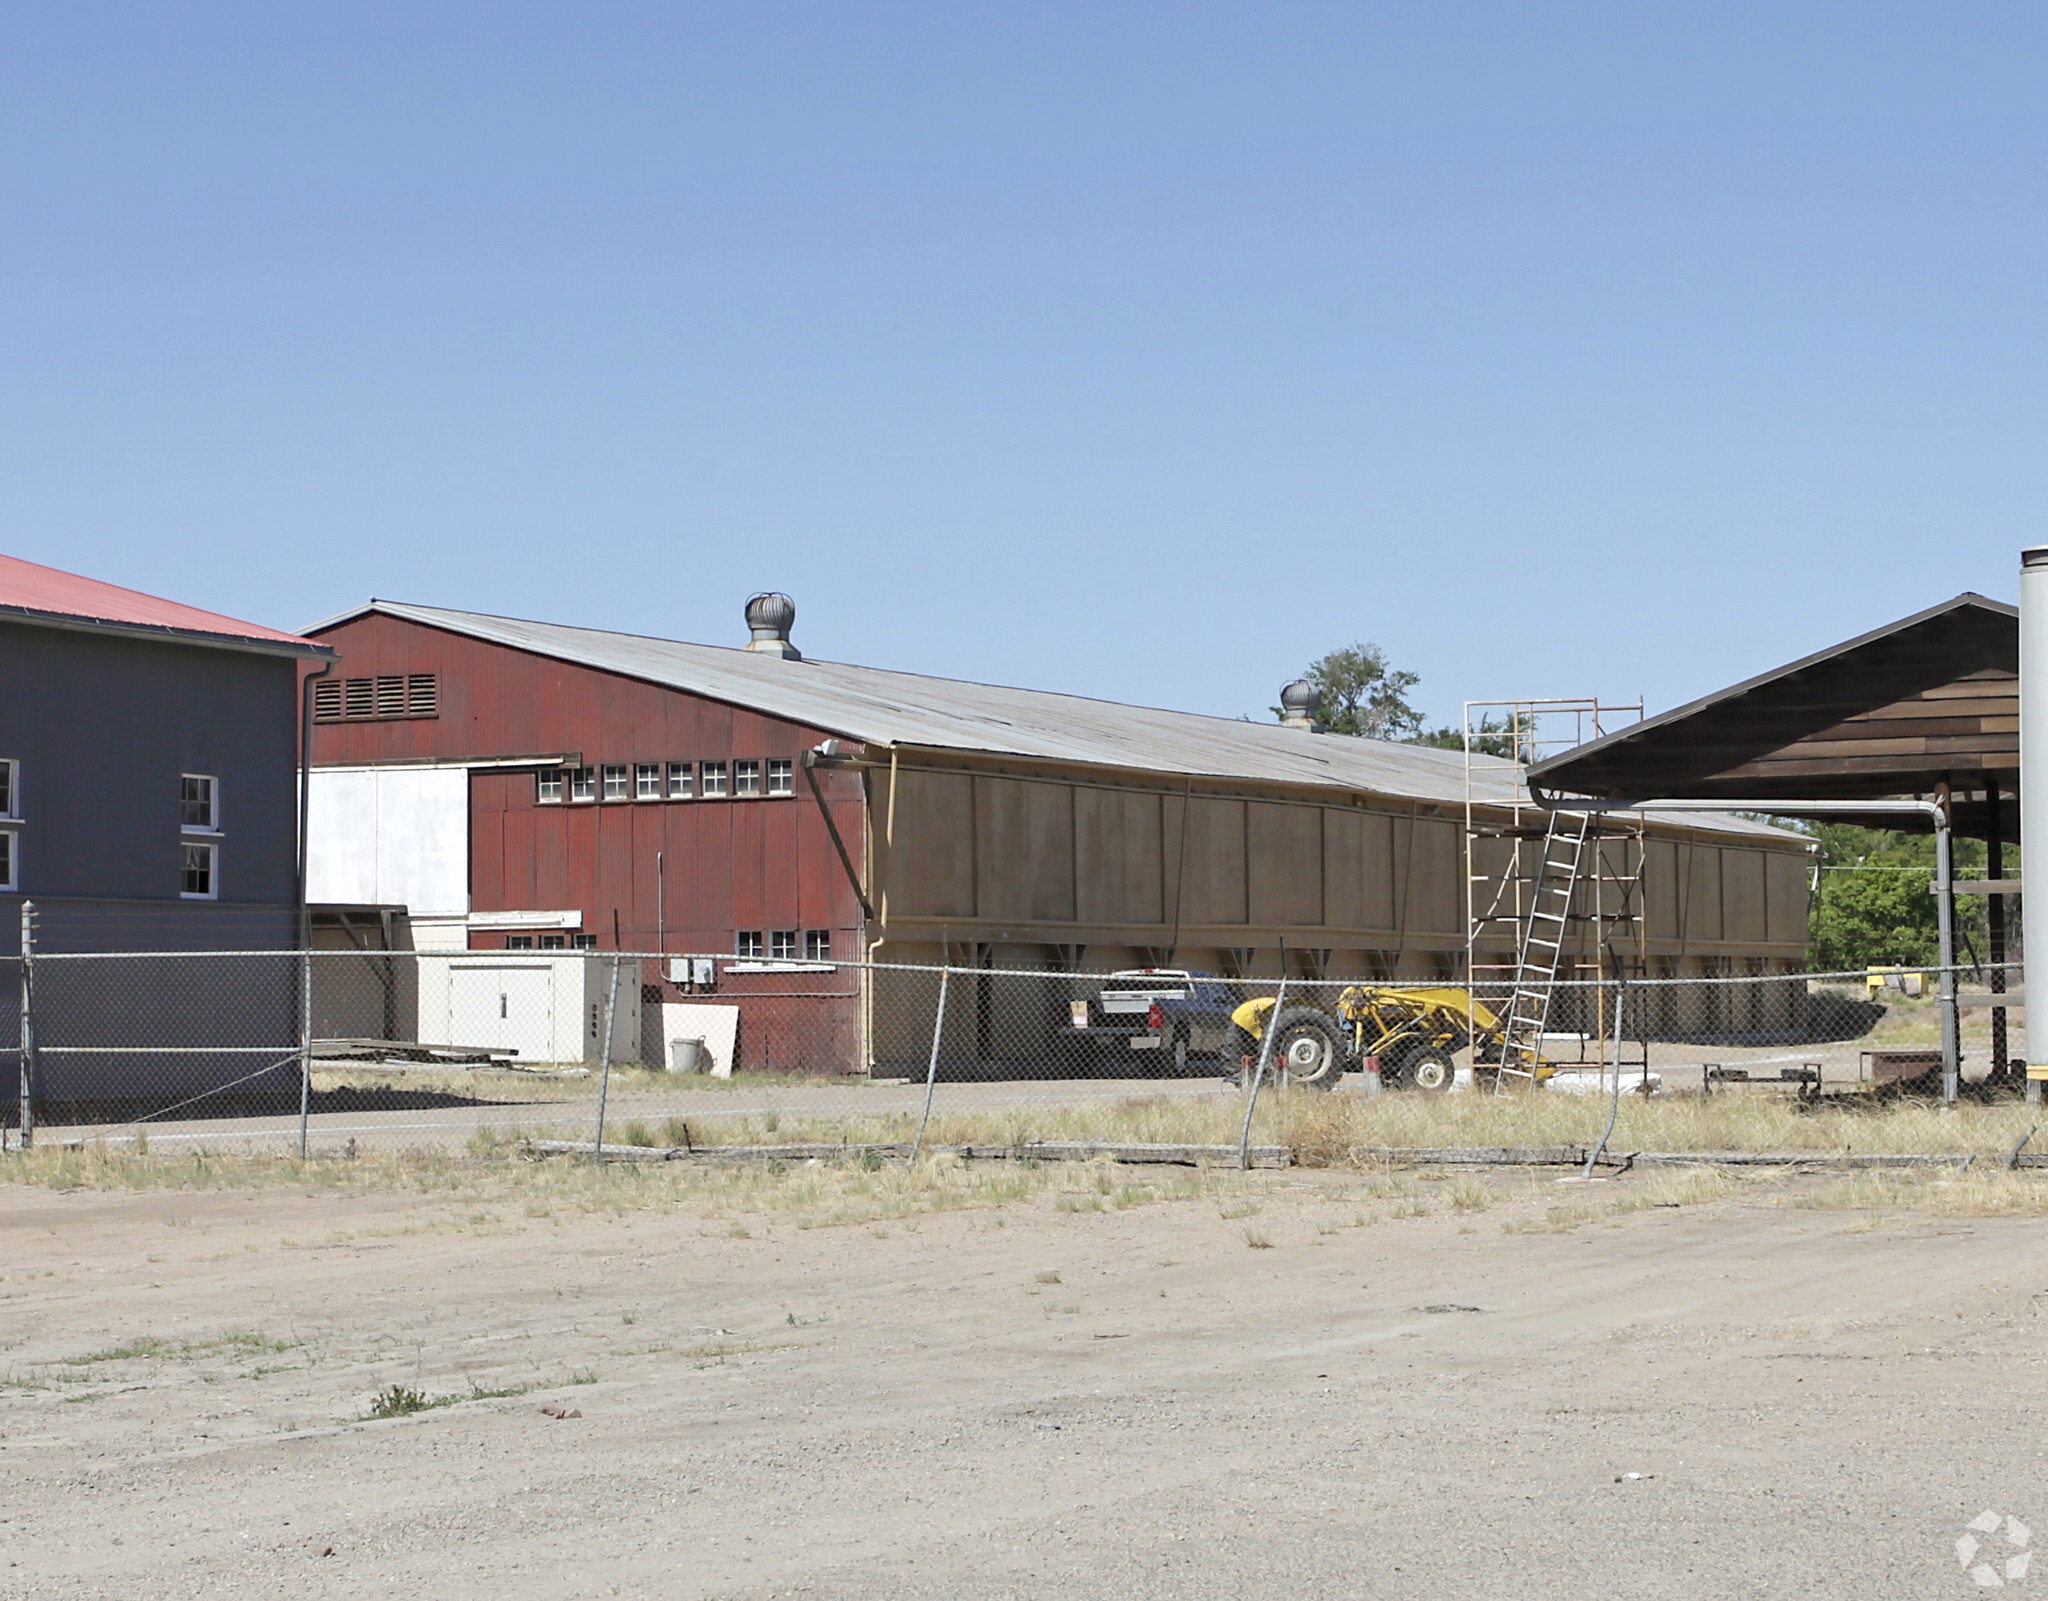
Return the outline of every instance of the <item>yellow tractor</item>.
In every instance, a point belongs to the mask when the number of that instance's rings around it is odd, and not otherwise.
[[[1333,1089],[1345,1071],[1377,1069],[1387,1086],[1442,1093],[1453,1086],[1455,1053],[1472,1044],[1476,1059],[1498,1061],[1503,1029],[1495,1015],[1463,989],[1355,985],[1338,994],[1335,1015],[1315,1004],[1289,1005],[1278,1017],[1268,1073],[1300,1087]],[[1239,1031],[1245,1074],[1252,1071],[1276,1003],[1270,995],[1245,1002],[1231,1016]]]

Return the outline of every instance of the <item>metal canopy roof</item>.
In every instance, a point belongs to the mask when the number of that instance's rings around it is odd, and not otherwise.
[[[100,581],[0,554],[0,620],[68,628],[81,628],[221,647],[313,656],[328,655],[326,648],[300,636],[238,620]]]
[[[1462,806],[1465,798],[1464,753],[1103,701],[1059,693],[988,685],[812,659],[788,660],[769,654],[387,601],[376,602],[309,627],[312,635],[373,612],[739,705],[870,745],[1006,755],[1168,774],[1318,786]],[[1474,799],[1509,805],[1521,789],[1520,769],[1509,760],[1474,755]],[[1714,818],[1695,825],[1722,831],[1780,833],[1745,820]]]
[[[1958,790],[1981,789],[1994,778],[2009,797],[2017,786],[2017,609],[1976,593],[1965,594],[1533,765],[1528,779],[1544,791],[1624,799],[1878,799],[1931,793],[1946,780]]]

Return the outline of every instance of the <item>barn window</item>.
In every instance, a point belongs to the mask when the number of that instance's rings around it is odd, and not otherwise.
[[[18,763],[10,759],[0,759],[0,817],[13,819],[19,816],[16,806],[18,795]]]
[[[635,800],[658,800],[663,798],[663,770],[659,763],[641,763],[635,765]]]
[[[805,930],[805,961],[829,961],[831,957],[831,935],[829,930]]]
[[[702,765],[702,794],[705,798],[722,797],[727,794],[727,765],[723,762],[706,761]]]
[[[540,949],[550,949],[557,950],[566,948],[565,937],[559,933],[539,936],[538,945]]]
[[[181,898],[217,899],[217,846],[209,843],[188,843],[183,846],[183,861]]]
[[[314,679],[313,714],[315,722],[386,720],[438,717],[438,676],[431,672],[342,679]]]
[[[592,767],[580,767],[569,770],[569,798],[575,802],[595,801],[596,797],[596,769]]]
[[[597,936],[589,934],[578,934],[571,936],[570,943],[571,948],[579,950],[593,950],[597,948],[598,942]]]
[[[769,759],[767,763],[767,793],[772,796],[793,794],[793,763],[789,760]]]
[[[735,952],[740,959],[760,959],[763,954],[763,937],[761,932],[756,930],[743,930],[736,933]]]
[[[0,830],[0,890],[14,890],[18,888],[16,873],[18,860],[17,837],[13,831]]]
[[[564,797],[564,773],[561,769],[539,771],[536,778],[536,802],[540,804],[560,804]]]
[[[667,766],[668,797],[672,799],[690,799],[693,795],[694,764],[687,762],[669,762]]]
[[[623,801],[629,798],[629,767],[624,764],[605,764],[602,769],[602,794],[605,801]]]
[[[534,948],[534,939],[532,935],[507,935],[504,947],[508,950],[530,950]]]
[[[756,760],[737,760],[732,763],[733,779],[733,794],[738,795],[758,795],[760,791],[760,763]]]
[[[797,956],[797,930],[776,930],[771,933],[771,955],[774,960],[793,961]]]

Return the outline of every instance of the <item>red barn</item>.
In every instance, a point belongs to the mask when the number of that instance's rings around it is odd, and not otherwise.
[[[787,639],[795,607],[772,595],[749,603],[750,645],[731,649],[378,601],[309,630],[342,661],[314,690],[311,899],[348,906],[407,906],[421,950],[609,949],[721,956],[712,970],[648,961],[646,1000],[683,1001],[675,985],[708,980],[741,1006],[741,1065],[860,1071],[881,1062],[924,1065],[929,1008],[879,1006],[845,959],[1055,971],[1173,963],[1238,977],[1276,973],[1283,943],[1291,970],[1308,977],[1456,976],[1468,952],[1466,824],[1521,794],[1514,762],[1324,734],[1295,700],[1287,724],[1260,724],[803,659]],[[1663,971],[1786,970],[1804,956],[1804,841],[1749,822],[1704,818],[1650,828],[1643,861],[1648,955]],[[1062,1011],[1028,982],[984,983],[963,1016],[973,1057],[1030,1059]]]

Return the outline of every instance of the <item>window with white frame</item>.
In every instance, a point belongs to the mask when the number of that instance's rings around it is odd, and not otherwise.
[[[760,764],[758,760],[735,760],[732,765],[733,777],[733,794],[738,795],[758,795],[760,791]]]
[[[536,778],[536,803],[541,804],[560,804],[564,800],[565,774],[561,769],[539,771]]]
[[[214,777],[189,773],[181,776],[181,826],[185,831],[218,832],[220,825],[218,780]]]
[[[18,763],[11,759],[0,759],[0,818],[19,819]]]
[[[181,898],[217,899],[218,880],[218,847],[214,844],[188,841],[183,844]]]
[[[814,929],[805,931],[804,939],[805,947],[804,956],[807,961],[829,961],[831,957],[831,931]]]
[[[629,767],[625,764],[607,764],[602,767],[602,793],[604,802],[623,801],[629,799]]]
[[[558,934],[546,934],[538,937],[538,948],[545,950],[557,950],[566,948],[566,939],[564,935]]]
[[[785,961],[793,961],[797,958],[798,936],[796,930],[776,930],[771,933],[771,959]]]
[[[0,890],[17,890],[18,848],[16,832],[0,828]]]
[[[580,950],[595,950],[598,946],[598,939],[596,935],[588,934],[578,934],[570,936],[570,948]]]
[[[706,761],[701,764],[701,793],[704,798],[725,797],[728,792],[727,763]]]
[[[663,770],[660,763],[640,763],[635,765],[635,787],[634,794],[636,800],[659,800],[663,798]]]
[[[769,759],[766,764],[767,772],[767,793],[772,796],[785,796],[794,794],[793,773],[793,763],[789,760]]]
[[[595,767],[581,767],[569,770],[569,797],[572,802],[586,802],[595,801],[597,792],[597,776]]]
[[[694,764],[690,762],[669,762],[667,766],[667,791],[670,799],[692,799],[694,792]]]
[[[530,935],[507,935],[504,947],[508,950],[530,950],[534,948],[534,937]]]
[[[763,937],[761,931],[751,930],[741,930],[736,933],[735,952],[740,959],[760,959],[763,954]]]

